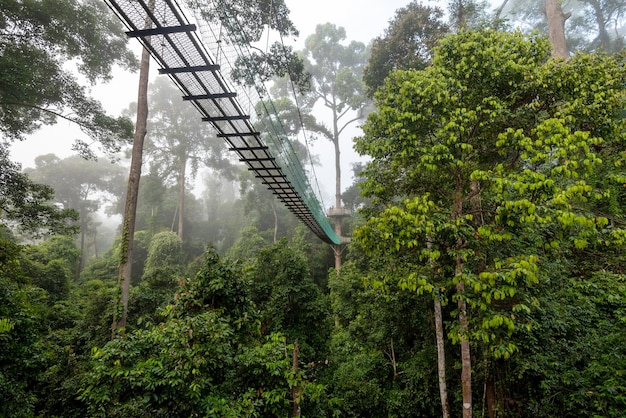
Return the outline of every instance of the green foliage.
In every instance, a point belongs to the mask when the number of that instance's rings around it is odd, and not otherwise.
[[[181,239],[174,232],[164,231],[153,236],[150,243],[141,282],[132,288],[129,303],[129,317],[131,323],[139,323],[144,316],[149,317],[155,314],[156,310],[171,301],[184,268],[184,257]]]
[[[104,346],[93,350],[93,370],[88,376],[80,398],[89,404],[89,413],[93,416],[143,416],[147,413],[156,416],[207,416],[216,417],[283,416],[290,410],[289,399],[291,386],[302,388],[302,394],[318,392],[315,385],[307,385],[305,373],[293,371],[289,354],[293,348],[286,345],[285,338],[278,334],[271,334],[264,340],[260,338],[253,304],[249,297],[248,283],[235,268],[221,262],[213,249],[206,253],[206,264],[194,279],[183,282],[174,303],[162,310],[160,324],[151,324],[124,337],[115,339]]]
[[[233,43],[247,45],[260,41],[266,28],[274,31],[282,37],[297,36],[298,32],[289,16],[289,10],[283,0],[272,1],[262,0],[220,0],[208,7],[205,3],[194,0],[187,0],[188,5],[199,12],[204,19],[217,25],[223,26],[225,32]],[[267,81],[274,77],[281,77],[288,74],[297,86],[302,89],[306,89],[308,78],[303,68],[302,61],[294,52],[292,47],[284,46],[281,42],[275,41],[265,52],[259,51],[253,51],[249,57],[239,57],[234,64],[233,76],[238,82],[250,85],[254,84],[255,80]]]
[[[262,249],[268,245],[268,243],[259,233],[258,228],[251,226],[241,230],[241,236],[228,251],[227,258],[234,261],[236,260],[246,265],[252,264],[257,255]]]
[[[25,232],[36,237],[48,234],[63,233],[71,233],[76,231],[76,227],[70,224],[78,218],[78,213],[70,209],[60,209],[50,203],[54,195],[53,189],[48,186],[32,182],[25,174],[21,173],[21,165],[9,161],[7,148],[0,144],[0,164],[3,168],[0,172],[0,219],[2,226],[15,227],[18,232]]]
[[[104,208],[107,213],[111,213],[112,209],[123,194],[124,188],[123,174],[124,170],[119,166],[105,160],[94,161],[86,160],[78,155],[72,156],[62,159],[53,154],[48,154],[35,157],[35,168],[26,169],[25,173],[33,180],[54,188],[54,196],[51,200],[56,204],[66,209],[73,209],[79,213],[81,263],[80,267],[84,267],[84,262],[87,258],[87,236],[95,238],[96,234],[95,214],[99,209]],[[106,202],[110,202],[110,206],[105,206]]]
[[[15,1],[5,2],[0,12],[0,106],[0,130],[6,140],[21,139],[44,124],[53,124],[58,116],[75,122],[93,138],[97,140],[108,150],[116,150],[119,146],[117,140],[131,138],[132,124],[127,118],[113,118],[106,115],[100,104],[87,96],[84,87],[80,85],[66,64],[74,62],[78,70],[92,83],[100,79],[109,79],[113,64],[120,64],[129,69],[137,64],[134,56],[125,46],[126,40],[118,23],[104,4],[94,1],[45,0],[40,2],[29,2]],[[81,142],[76,145],[88,155],[91,151]]]
[[[567,62],[549,61],[549,47],[546,39],[514,33],[462,32],[444,39],[436,49],[432,66],[422,71],[400,71],[393,73],[377,95],[378,111],[370,115],[364,129],[364,137],[356,139],[356,150],[373,158],[364,172],[363,192],[373,198],[373,206],[364,211],[368,222],[355,232],[355,242],[377,263],[368,276],[371,282],[385,290],[391,282],[418,294],[432,294],[444,303],[463,301],[470,322],[466,332],[457,320],[448,326],[448,337],[453,343],[469,337],[478,353],[490,360],[507,359],[517,352],[533,330],[532,312],[542,303],[535,290],[549,282],[557,263],[560,269],[574,268],[576,258],[585,259],[586,249],[607,260],[611,257],[594,250],[603,246],[609,251],[619,251],[623,242],[621,224],[613,224],[596,209],[624,179],[618,180],[624,127],[622,112],[625,96],[622,88],[626,75],[619,59],[598,55],[577,55]],[[615,183],[599,178],[597,174],[611,172]]]
[[[340,119],[345,109],[360,110],[367,101],[364,92],[365,88],[361,77],[368,53],[366,46],[362,42],[353,41],[346,45],[344,43],[347,37],[345,29],[330,23],[316,25],[316,32],[308,36],[305,41],[305,48],[304,53],[307,60],[305,68],[311,73],[312,90],[306,97],[306,105],[312,107],[319,99],[334,97],[334,101],[323,100],[325,106],[329,108],[333,113],[334,118]],[[338,133],[326,128],[326,132],[322,132],[329,140],[336,142]]]
[[[366,169],[365,193],[375,197],[375,204],[392,204],[368,221],[355,237],[367,248],[397,258],[408,252],[415,254],[413,270],[403,282],[406,287],[418,292],[449,288],[461,280],[475,294],[463,296],[472,307],[485,313],[474,337],[486,343],[494,342],[493,355],[507,357],[516,349],[508,339],[514,330],[514,313],[527,310],[531,301],[525,300],[523,288],[536,284],[541,276],[541,260],[549,259],[560,248],[583,248],[607,226],[607,220],[581,210],[591,201],[601,199],[607,192],[593,187],[590,175],[602,162],[594,150],[602,144],[617,140],[621,126],[615,119],[623,101],[622,93],[610,85],[622,82],[624,75],[617,62],[609,58],[578,56],[565,65],[548,62],[548,44],[542,39],[486,31],[461,34],[445,39],[436,51],[433,66],[423,71],[396,72],[379,95],[379,111],[370,117],[365,127],[366,137],[357,140],[357,149],[376,158]],[[511,312],[503,316],[500,308],[487,314],[494,302],[508,299]],[[454,260],[459,255],[464,261],[465,271],[454,273]],[[390,189],[401,196],[416,196],[394,204]]]
[[[495,385],[497,416],[620,417],[626,407],[626,359],[624,327],[626,304],[623,207],[626,202],[623,142],[624,72],[620,59],[598,55],[577,55],[567,62],[550,62],[548,42],[538,37],[485,31],[460,33],[441,42],[428,69],[393,73],[377,95],[378,111],[371,116],[356,148],[373,158],[364,171],[360,187],[371,200],[343,199],[362,206],[363,222],[350,249],[351,260],[329,278],[330,304],[319,288],[325,288],[329,251],[287,220],[259,195],[249,194],[248,204],[264,215],[233,245],[228,257],[240,263],[223,263],[212,248],[188,270],[193,278],[185,278],[185,261],[194,257],[173,233],[157,233],[159,222],[136,234],[135,249],[144,252],[135,261],[131,310],[137,311],[126,335],[109,342],[119,251],[116,247],[86,268],[76,282],[78,253],[71,237],[56,236],[37,245],[18,246],[6,227],[0,225],[0,416],[164,416],[266,417],[291,415],[294,392],[305,416],[438,416],[441,412],[437,391],[432,300],[441,299],[445,318],[458,318],[457,300],[466,302],[469,326],[465,335],[455,319],[446,320],[448,389],[458,393],[458,352],[450,348],[463,337],[471,338],[474,387]],[[0,200],[4,222],[46,232],[63,229],[68,213],[47,205],[53,191],[30,182],[5,154],[0,177]],[[44,2],[40,4],[10,4],[0,12],[0,22],[8,22],[28,36],[59,32],[70,12],[79,17],[87,4]],[[38,109],[2,105],[2,131],[16,137],[50,121]],[[361,45],[342,46],[341,31],[325,24],[311,41],[322,61],[350,48],[361,59]],[[7,97],[9,87],[59,73],[53,58],[32,59],[32,63],[53,63],[25,74],[0,70],[0,96]],[[147,208],[170,223],[175,199],[165,185],[154,182]],[[7,36],[0,44],[0,67],[25,68],[25,57],[39,57],[34,49],[20,57]],[[344,64],[334,76],[346,98],[359,87]],[[41,10],[21,27],[7,10]],[[90,79],[110,64],[89,53]],[[278,233],[292,237],[271,246],[274,214],[281,220]],[[70,27],[59,60],[78,56],[62,52],[82,29]],[[213,234],[224,250],[230,246],[225,230]],[[410,22],[397,20],[401,31],[387,40],[400,40]],[[299,369],[293,367],[296,340],[300,347]],[[24,97],[29,98],[38,84],[25,84]],[[44,96],[60,85],[56,81],[40,91]],[[358,104],[354,97],[339,106],[344,110]],[[47,14],[66,17],[39,23]],[[80,102],[81,110],[94,109],[93,103]],[[84,97],[78,89],[63,97]],[[286,118],[294,110],[284,102]],[[101,59],[118,52],[106,50]],[[459,283],[465,291],[454,294]]]
[[[9,161],[7,147],[12,140],[20,140],[44,124],[53,124],[60,118],[74,122],[106,151],[113,152],[119,150],[120,142],[132,137],[132,123],[126,118],[114,118],[106,115],[100,104],[91,98],[72,72],[72,64],[90,83],[109,79],[113,65],[120,64],[127,68],[135,66],[134,56],[125,47],[126,40],[120,26],[105,5],[98,1],[69,1],[46,0],[33,2],[15,1],[4,2],[0,11],[0,130],[4,140],[0,147],[0,214],[3,223],[30,234],[38,235],[75,232],[75,227],[67,224],[77,219],[77,212],[67,209],[61,210],[50,202],[54,195],[52,188],[33,182],[20,172],[20,166]],[[94,155],[89,145],[79,139],[74,147],[85,155]]]
[[[53,154],[38,155],[35,159],[35,167],[24,171],[33,180],[52,187],[55,191],[54,201],[66,208],[72,208],[80,212],[83,217],[88,213],[99,209],[101,203],[116,199],[124,192],[124,171],[121,167],[106,160],[93,161],[84,159],[80,155],[75,155],[62,159]]]
[[[2,392],[14,397],[14,402],[22,403],[21,409],[15,409],[11,401],[3,401],[9,409],[2,411],[2,415],[13,416],[53,415],[81,416],[84,411],[74,400],[79,377],[87,363],[82,357],[84,345],[98,341],[96,323],[85,323],[86,306],[95,300],[73,286],[78,257],[78,251],[72,237],[56,236],[38,245],[15,247],[14,265],[20,267],[3,269],[7,273],[3,277],[2,302],[12,327],[7,335],[11,344],[7,345],[0,341],[0,349],[10,357],[4,361],[12,365],[12,370],[2,366],[3,383],[12,386]],[[0,318],[5,317],[5,312],[0,313]],[[109,335],[108,325],[105,334]]]
[[[296,251],[289,246],[287,240],[283,238],[278,243],[259,252],[256,262],[250,271],[250,275],[254,291],[251,296],[260,311],[261,331],[264,335],[280,331],[291,342],[299,342],[301,357],[306,361],[320,361],[327,353],[326,344],[330,336],[331,325],[328,304],[320,289],[313,281],[308,271],[304,254]]]
[[[317,285],[323,292],[327,292],[328,274],[328,270],[334,263],[332,250],[316,236],[312,232],[309,228],[300,223],[295,229],[289,245],[295,251],[303,255],[306,259],[306,265],[308,268],[310,276]]]
[[[201,312],[207,309],[217,310],[224,316],[229,318],[236,324],[236,328],[254,326],[248,319],[252,317],[253,305],[249,295],[249,281],[243,277],[236,267],[230,264],[221,262],[218,255],[214,249],[210,247],[205,255],[205,263],[203,267],[197,274],[193,280],[186,280],[181,283],[181,288],[177,296],[177,304],[182,307],[183,312]]]
[[[588,277],[566,279],[560,284],[541,288],[541,305],[531,316],[538,330],[525,339],[520,351],[511,364],[509,382],[515,377],[517,389],[510,385],[506,395],[511,401],[506,416],[593,416],[616,417],[622,415],[625,407],[626,383],[624,376],[626,357],[623,341],[624,337],[625,285],[623,276],[604,272],[598,272]]]
[[[116,282],[118,274],[121,248],[120,237],[117,237],[111,248],[102,254],[96,259],[92,259],[86,266],[81,273],[81,281],[87,282],[91,280],[98,280],[106,282]],[[148,253],[148,249],[151,235],[146,231],[141,230],[136,232],[133,244],[133,259],[131,277],[131,284],[138,285],[141,281],[144,272],[144,268]]]
[[[424,69],[431,61],[434,48],[438,41],[449,32],[448,26],[442,21],[443,11],[437,7],[424,6],[415,1],[413,1],[406,6],[397,10],[394,17],[389,23],[389,27],[385,30],[385,34],[374,39],[371,48],[371,54],[363,73],[363,79],[367,87],[368,96],[372,97],[375,91],[383,85],[385,79],[392,70]]]
[[[184,265],[184,255],[182,251],[182,243],[179,237],[173,232],[166,231],[155,234],[152,238],[148,249],[148,255],[145,263],[142,281],[147,281],[152,287],[165,286],[171,286],[176,280],[181,272]]]
[[[47,239],[36,246],[28,247],[33,250],[31,257],[37,261],[43,262],[50,260],[60,259],[69,267],[76,265],[80,256],[79,251],[74,240],[71,236],[63,235],[57,235]]]
[[[0,244],[0,319],[3,330],[0,334],[0,415],[5,416],[27,417],[33,414],[35,398],[32,387],[38,367],[40,351],[35,344],[38,337],[38,330],[37,317],[32,306],[39,296],[37,291],[26,284],[24,274],[20,266],[20,247],[14,243],[2,240]]]
[[[79,257],[79,250],[77,249],[73,238],[68,236],[54,236],[38,245],[33,245],[23,248],[22,253],[24,258],[22,264],[25,274],[29,277],[32,284],[46,291],[51,304],[62,299],[66,299],[70,290],[70,282],[76,278],[77,268],[77,264]]]
[[[118,272],[119,262],[119,254],[117,254],[118,250],[114,247],[103,253],[96,259],[92,259],[83,270],[81,273],[81,282],[87,282],[91,280],[111,281],[115,281]]]
[[[330,282],[332,305],[337,325],[333,331],[328,366],[329,370],[324,374],[324,381],[328,386],[327,391],[335,398],[334,403],[343,416],[364,417],[397,416],[435,416],[440,414],[437,392],[436,364],[432,361],[435,355],[434,334],[431,315],[427,309],[432,303],[430,297],[404,291],[391,281],[384,292],[367,284],[362,273],[366,266],[359,262],[349,261],[343,264],[340,277],[331,274]],[[358,249],[353,249],[352,255],[359,255]]]

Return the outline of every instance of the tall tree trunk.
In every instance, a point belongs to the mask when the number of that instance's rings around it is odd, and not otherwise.
[[[467,336],[468,331],[467,314],[467,307],[464,298],[464,282],[460,279],[456,286],[456,291],[458,299],[457,305],[459,311],[459,315],[461,351],[461,374],[462,396],[462,418],[472,418],[472,393],[471,370],[471,360],[470,345]],[[453,207],[452,220],[459,219],[463,212],[462,183],[460,174],[458,174],[456,184]],[[459,276],[463,274],[464,261],[462,256],[459,253],[456,257],[455,268],[455,276]],[[457,250],[461,250],[464,244],[460,237],[457,243]]]
[[[273,243],[275,244],[277,243],[278,227],[278,216],[277,212],[276,207],[273,201],[270,201],[271,208],[273,213],[274,223],[273,239]]]
[[[339,244],[337,245],[333,245],[333,252],[335,259],[335,269],[338,273],[340,271],[342,263],[341,257],[342,251],[342,246],[343,245]],[[340,233],[341,228],[337,229],[337,225],[340,221],[340,219],[335,219],[335,232],[339,237],[340,235],[341,234],[337,233],[338,229]]]
[[[569,18],[570,14],[564,14],[561,5],[562,0],[546,0],[545,9],[548,25],[548,33],[552,48],[552,56],[555,58],[562,58],[566,59],[568,56],[564,31],[564,27],[565,21]]]
[[[497,8],[495,13],[495,17],[494,19],[496,22],[500,20],[501,18],[502,13],[507,4],[509,0],[503,0],[502,4],[498,7]]]
[[[464,29],[466,25],[466,21],[465,6],[463,0],[455,0],[452,6],[454,14],[453,17],[453,27],[458,31]]]
[[[610,37],[607,31],[606,26],[605,18],[603,13],[602,6],[598,0],[587,0],[586,2],[590,4],[594,10],[594,13],[598,28],[598,38],[600,42],[600,48],[605,52],[610,52],[611,42]]]
[[[342,209],[341,192],[341,165],[340,156],[339,133],[337,123],[336,111],[334,109],[333,113],[334,119],[333,117],[334,137],[333,141],[335,156],[335,169],[336,173],[335,182],[335,209]],[[342,245],[340,244],[334,246],[333,250],[335,258],[335,269],[338,273],[341,269],[342,261],[341,257],[342,251]],[[342,216],[337,216],[334,220],[334,231],[338,237],[342,236]]]
[[[179,180],[178,178],[179,185],[178,208],[178,237],[182,242],[184,237],[185,201],[185,189],[186,161],[183,157],[181,159],[179,170]]]
[[[97,236],[97,229],[95,229],[94,231],[93,240],[94,252],[94,256],[97,260],[99,254],[98,253]]]
[[[457,304],[459,311],[459,319],[461,335],[461,376],[463,407],[462,418],[472,418],[472,392],[471,369],[471,357],[469,340],[467,337],[468,326],[467,322],[466,303],[463,298],[464,290],[464,283],[460,280],[456,287],[457,293],[459,297]],[[463,262],[461,255],[457,256],[456,270],[456,274],[462,274]]]
[[[87,214],[81,213],[80,216],[81,221],[80,244],[80,253],[78,261],[78,275],[82,271],[84,266],[85,252],[85,240],[86,222],[84,217]]]
[[[450,418],[447,388],[446,381],[444,335],[441,302],[437,296],[434,301],[434,315],[436,336],[437,356],[437,362],[440,399],[442,408],[442,418]]]
[[[296,386],[291,387],[292,394],[292,398],[293,406],[292,417],[301,417],[301,410],[299,402],[299,393],[300,389]],[[292,366],[294,374],[296,374],[298,370],[299,358],[299,346],[297,340],[294,344]]]
[[[137,114],[129,177],[128,181],[124,215],[122,227],[121,256],[118,274],[118,285],[121,289],[121,294],[115,305],[112,327],[112,337],[114,337],[117,330],[126,327],[130,287],[133,247],[138,193],[141,174],[143,150],[144,141],[147,131],[148,104],[147,97],[147,92],[149,73],[150,56],[148,50],[144,48],[142,52],[138,91]],[[118,320],[120,302],[122,313]]]
[[[485,385],[485,393],[488,415],[489,418],[496,418],[496,411],[497,403],[495,389],[495,379],[492,373],[487,369],[488,376]]]
[[[435,297],[434,302],[434,314],[435,330],[437,353],[437,361],[438,379],[441,407],[442,405],[442,418],[450,418],[446,376],[445,346],[444,342],[445,340],[441,305],[441,301],[439,297]],[[426,245],[430,251],[432,244],[430,237],[428,237]]]
[[[342,207],[341,194],[341,171],[340,152],[339,139],[337,138],[332,142],[334,143],[335,159],[335,168],[336,172],[335,183],[335,205],[338,210]]]

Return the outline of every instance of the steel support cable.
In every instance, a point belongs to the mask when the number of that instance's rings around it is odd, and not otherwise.
[[[289,82],[294,99],[295,104],[297,109],[299,120],[303,135],[310,163],[314,181],[317,188],[317,198],[321,201],[322,207],[326,207],[325,206],[314,164],[311,152],[307,135],[307,130],[304,124],[303,118],[300,107],[295,87],[293,80],[289,77]],[[283,36],[279,33],[282,49],[283,47],[283,52],[286,52],[286,48],[284,42]]]
[[[307,155],[309,160],[314,181],[317,188],[317,193],[316,197],[321,203],[322,208],[325,206],[314,164],[310,147],[303,118],[294,83],[291,77],[287,77],[290,85],[296,107],[300,125],[304,139]],[[287,50],[282,33],[278,32],[279,37],[283,52],[286,54]],[[268,31],[268,44],[269,42],[269,29]],[[315,193],[314,188],[312,193]]]
[[[271,125],[264,124],[267,131],[274,132],[274,135],[270,135],[270,140],[268,145],[274,145],[275,155],[281,159],[280,164],[288,178],[294,185],[306,205],[313,213],[315,218],[323,218],[328,225],[321,225],[324,231],[328,235],[333,236],[334,232],[321,209],[316,211],[315,206],[319,207],[319,203],[316,199],[312,199],[312,195],[308,191],[312,189],[302,171],[298,172],[297,167],[301,167],[296,157],[290,142],[287,140],[277,112],[272,102],[268,103],[272,106],[272,110],[269,110],[267,101],[261,101],[268,116],[267,120]],[[258,82],[256,85],[260,97],[269,95],[263,84],[261,89]],[[239,51],[237,55],[242,55],[246,52]],[[286,145],[290,149],[285,149]],[[236,48],[240,48],[237,44]],[[276,115],[276,118],[271,117]],[[334,242],[338,240],[338,238]]]

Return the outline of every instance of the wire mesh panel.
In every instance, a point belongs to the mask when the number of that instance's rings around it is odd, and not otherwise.
[[[139,40],[160,66],[159,73],[168,75],[183,93],[183,100],[192,102],[201,115],[203,121],[211,123],[230,147],[248,167],[285,205],[293,213],[324,241],[333,244],[340,244],[341,240],[332,229],[286,134],[264,84],[259,81],[252,86],[228,82],[239,57],[251,53],[246,46],[227,37],[221,29],[221,22],[230,27],[236,27],[237,21],[222,21],[230,18],[225,14],[219,15],[222,20],[219,24],[212,24],[196,15],[192,24],[178,3],[172,0],[105,0],[128,29],[128,35]],[[205,4],[206,8],[216,7],[215,3],[209,0]],[[254,68],[246,68],[252,75]]]

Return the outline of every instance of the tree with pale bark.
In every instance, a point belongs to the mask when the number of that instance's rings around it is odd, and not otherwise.
[[[626,4],[623,0],[581,0],[570,2],[565,2],[561,0],[504,0],[498,8],[500,17],[508,20],[514,25],[519,26],[527,30],[538,30],[548,35],[553,47],[553,53],[555,57],[567,58],[577,51],[583,50],[588,52],[599,51],[607,53],[615,53],[621,51],[624,45],[623,29],[626,22],[625,18]]]
[[[366,87],[362,79],[363,70],[369,54],[365,44],[355,41],[346,44],[346,30],[331,23],[317,25],[316,32],[306,38],[304,52],[305,68],[311,75],[311,89],[302,97],[302,106],[312,111],[317,104],[321,105],[327,116],[320,118],[309,118],[304,120],[306,128],[331,142],[334,148],[335,176],[335,195],[334,208],[342,209],[341,195],[342,191],[341,180],[341,138],[345,137],[345,130],[363,118],[366,107],[370,101],[366,95]],[[335,256],[335,268],[340,270],[342,246],[337,244],[334,248]],[[342,221],[340,216],[334,219],[335,234],[342,236]]]
[[[524,319],[533,309],[532,288],[549,279],[548,268],[554,258],[563,257],[599,242],[620,246],[622,230],[590,208],[609,194],[604,185],[595,183],[594,173],[606,169],[600,154],[605,145],[620,140],[623,122],[619,117],[625,98],[622,90],[612,87],[623,83],[626,75],[617,60],[601,56],[577,56],[566,64],[550,59],[550,46],[544,38],[482,31],[461,33],[444,39],[436,50],[432,66],[422,71],[400,71],[393,73],[377,97],[378,110],[370,115],[364,127],[364,136],[357,139],[357,151],[372,158],[365,171],[362,189],[374,202],[365,212],[367,223],[355,233],[355,240],[367,253],[394,266],[392,271],[406,274],[384,273],[381,280],[397,280],[401,287],[422,294],[429,293],[443,304],[455,302],[454,323],[447,329],[449,339],[460,346],[462,404],[457,407],[468,418],[474,409],[472,371],[482,354],[485,361],[511,357],[518,349],[515,335],[529,325]],[[491,412],[500,407],[493,402],[488,407]]]

